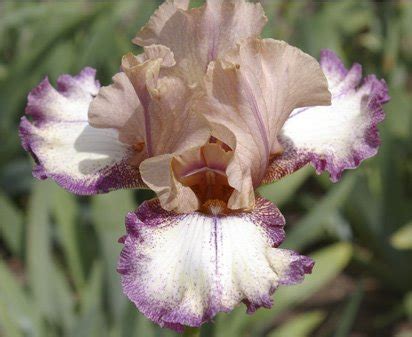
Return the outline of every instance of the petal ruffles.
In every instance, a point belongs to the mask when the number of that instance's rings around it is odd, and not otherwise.
[[[229,312],[242,301],[246,304],[250,313],[261,307],[271,307],[272,303],[270,296],[279,285],[294,284],[303,280],[304,274],[310,273],[313,266],[313,260],[288,250],[276,248],[284,238],[284,218],[275,206],[262,198],[258,198],[253,212],[213,216],[200,213],[179,214],[162,210],[158,201],[145,202],[135,213],[129,213],[126,219],[127,234],[122,240],[125,245],[118,264],[118,270],[122,275],[122,283],[125,294],[133,301],[139,310],[156,323],[181,331],[184,326],[198,326],[211,319],[219,312]]]
[[[128,54],[123,57],[122,68],[129,79],[134,88],[135,94],[139,99],[143,108],[145,141],[149,158],[143,161],[140,166],[140,170],[143,181],[157,194],[163,208],[183,212],[193,211],[199,207],[198,201],[193,191],[176,180],[171,169],[171,164],[174,157],[182,153],[204,145],[210,137],[210,130],[204,118],[192,109],[193,96],[196,92],[180,77],[171,68],[174,62],[173,55],[167,47],[158,46],[157,51],[145,49],[145,57]]]
[[[362,72],[360,64],[355,64],[350,70],[346,70],[342,62],[332,51],[324,50],[321,54],[320,64],[328,80],[329,89],[332,94],[332,105],[324,107],[309,107],[294,110],[282,129],[280,136],[280,141],[285,150],[283,154],[273,159],[269,167],[263,182],[267,183],[280,178],[295,171],[309,162],[315,167],[318,174],[324,171],[329,171],[332,182],[339,180],[344,170],[358,167],[361,161],[376,154],[380,143],[377,124],[384,119],[383,104],[389,100],[388,91],[385,80],[379,80],[373,75],[369,75],[362,80]]]
[[[241,0],[207,0],[206,4],[199,8],[187,9],[187,2],[183,1],[170,0],[163,3],[133,40],[136,45],[147,46],[153,44],[159,44],[169,47],[172,51],[183,76],[191,83],[200,83],[209,63],[217,58],[225,52],[235,46],[237,42],[245,38],[258,37],[267,21],[261,5]]]
[[[107,192],[112,189],[142,186],[142,182],[137,168],[129,164],[137,152],[132,147],[120,141],[118,131],[114,129],[97,129],[90,126],[88,122],[88,110],[90,103],[99,90],[99,85],[95,78],[95,70],[87,67],[77,76],[62,75],[57,82],[57,90],[52,87],[46,77],[29,95],[26,114],[32,117],[30,121],[23,116],[20,126],[20,135],[23,146],[32,156],[36,163],[32,173],[39,179],[51,178],[63,187],[72,192],[86,195]]]

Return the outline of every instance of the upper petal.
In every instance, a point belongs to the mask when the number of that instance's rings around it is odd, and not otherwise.
[[[97,129],[89,126],[87,113],[91,101],[98,91],[99,86],[95,79],[95,71],[90,68],[86,68],[77,76],[62,75],[58,80],[58,90],[54,89],[46,79],[29,94],[26,113],[32,117],[31,121],[23,117],[20,126],[20,135],[23,147],[32,155],[36,163],[33,173],[36,177],[43,179],[50,177],[62,186],[72,192],[80,194],[91,194],[108,191],[116,188],[141,186],[142,182],[137,168],[129,164],[139,154],[130,146],[119,140],[119,132],[115,129]]]
[[[348,71],[340,60],[332,51],[326,50],[321,53],[320,62],[327,78],[332,97],[332,105],[327,107],[317,107],[297,109],[291,115],[283,127],[280,138],[281,142],[285,148],[285,152],[273,160],[263,182],[270,182],[294,171],[309,162],[314,166],[319,174],[325,170],[329,172],[332,181],[338,181],[344,169],[355,168],[359,165],[361,161],[376,154],[380,142],[378,133],[377,124],[384,119],[383,104],[389,100],[387,86],[383,80],[378,80],[374,75],[368,76],[362,81],[362,71],[360,65],[356,64]]]
[[[284,218],[273,204],[265,200],[258,198],[256,209],[250,213],[238,213],[222,216],[209,216],[201,213],[179,214],[163,210],[157,201],[146,202],[134,213],[129,214],[126,221],[127,235],[123,240],[125,245],[118,264],[118,270],[122,275],[122,283],[124,292],[143,314],[160,325],[181,331],[186,326],[198,326],[211,319],[219,312],[229,312],[242,301],[247,305],[249,313],[260,307],[271,307],[272,303],[270,296],[280,284],[294,284],[302,281],[305,273],[310,273],[313,265],[312,260],[288,250],[275,248],[282,242],[284,235],[283,230]]]
[[[204,145],[210,137],[210,129],[203,117],[192,108],[193,97],[196,93],[183,79],[176,75],[164,61],[168,57],[162,54],[162,58],[155,57],[147,60],[142,63],[139,57],[128,54],[123,58],[122,67],[130,80],[141,103],[143,108],[145,140],[149,157],[140,166],[142,178],[149,187],[156,192],[164,208],[170,210],[186,211],[195,209],[198,205],[196,198],[191,191],[174,178],[171,166],[173,157],[191,149]]]
[[[150,18],[147,24],[144,26],[133,40],[135,44],[143,46],[155,44],[160,44],[159,37],[162,33],[167,23],[170,19],[179,9],[183,10],[187,10],[190,0],[166,0],[155,12]]]
[[[236,155],[240,160],[233,161],[233,165],[242,165],[236,170],[251,175],[254,187],[258,186],[264,175],[271,156],[283,150],[278,142],[278,134],[284,123],[293,109],[302,106],[330,104],[330,94],[327,88],[327,82],[316,60],[296,48],[290,46],[284,42],[267,39],[263,40],[253,39],[248,39],[239,44],[236,48],[228,52],[209,69],[206,79],[207,96],[202,98],[202,103],[198,106],[213,127],[215,137],[230,145],[236,146]],[[237,143],[233,145],[233,134]]]
[[[138,33],[133,42],[142,46],[157,44],[165,45],[173,51],[177,63],[185,77],[192,83],[199,83],[206,70],[209,63],[223,53],[234,46],[240,39],[258,36],[267,20],[260,4],[249,3],[243,0],[208,0],[204,6],[188,10],[175,4],[171,1],[165,2],[154,14],[147,25]]]

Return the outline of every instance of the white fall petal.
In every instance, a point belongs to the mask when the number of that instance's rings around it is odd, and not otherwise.
[[[62,75],[57,82],[57,90],[52,87],[47,78],[29,94],[26,113],[32,120],[23,117],[20,126],[20,134],[24,148],[31,153],[36,163],[33,173],[36,177],[43,179],[51,178],[69,191],[79,194],[93,194],[109,191],[116,188],[137,187],[142,185],[138,169],[128,164],[135,152],[131,146],[120,141],[118,130],[114,129],[97,129],[88,124],[88,108],[93,98],[99,90],[99,85],[95,78],[95,70],[86,67],[78,76]]]
[[[255,210],[250,213],[241,212],[227,215],[212,216],[197,212],[186,214],[179,214],[165,211],[159,205],[158,201],[145,202],[136,213],[130,213],[127,218],[128,235],[124,239],[125,246],[120,257],[118,269],[121,274],[124,292],[146,316],[163,326],[168,326],[178,330],[185,326],[199,326],[206,321],[211,319],[219,312],[228,312],[241,302],[247,304],[249,313],[260,307],[271,307],[272,303],[270,296],[279,285],[299,283],[305,274],[311,271],[313,264],[312,260],[288,250],[276,248],[282,241],[284,236],[283,228],[284,218],[273,204],[259,197]]]

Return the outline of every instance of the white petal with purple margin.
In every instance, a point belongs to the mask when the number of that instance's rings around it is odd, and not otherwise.
[[[254,212],[215,216],[199,213],[179,214],[163,210],[157,201],[146,202],[134,213],[129,213],[126,220],[127,234],[122,240],[125,246],[121,254],[117,270],[122,274],[122,283],[125,294],[134,302],[139,310],[149,318],[159,324],[180,331],[186,326],[198,326],[211,319],[219,312],[229,312],[242,301],[246,304],[250,313],[261,307],[271,307],[272,303],[270,296],[279,285],[301,282],[305,273],[310,273],[313,265],[313,260],[288,250],[275,248],[281,243],[284,237],[283,227],[284,219],[276,206],[259,197]]]
[[[32,122],[23,116],[20,126],[20,136],[24,148],[31,153],[36,163],[32,173],[40,179],[51,178],[69,191],[80,194],[93,194],[123,187],[132,187],[140,184],[138,170],[127,164],[128,159],[133,150],[118,140],[118,131],[111,129],[98,129],[91,127],[88,123],[88,108],[93,98],[98,92],[100,85],[95,79],[95,69],[86,68],[77,76],[62,75],[57,82],[57,90],[52,87],[46,77],[29,95],[26,114],[32,117]]]
[[[386,84],[383,80],[379,80],[373,75],[367,76],[362,82],[362,70],[360,64],[355,64],[350,70],[346,70],[342,62],[332,51],[324,50],[321,54],[320,63],[328,81],[329,89],[332,95],[332,104],[328,106],[301,108],[294,110],[284,125],[279,139],[285,150],[283,155],[274,159],[267,171],[264,183],[279,179],[284,175],[291,173],[309,162],[316,168],[317,173],[328,171],[333,182],[338,181],[344,169],[357,168],[361,161],[376,154],[380,143],[377,124],[384,119],[384,113],[382,105],[387,102],[389,98]]]

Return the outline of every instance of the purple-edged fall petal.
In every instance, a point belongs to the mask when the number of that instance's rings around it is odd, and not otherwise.
[[[342,62],[332,51],[326,50],[321,52],[320,64],[327,78],[332,97],[332,106],[311,107],[298,109],[294,111],[286,122],[279,138],[285,149],[284,153],[272,161],[263,182],[273,181],[293,172],[309,162],[315,167],[318,174],[326,170],[330,173],[331,180],[335,182],[340,178],[343,170],[357,167],[361,161],[376,154],[380,143],[377,124],[384,119],[383,104],[389,100],[387,86],[383,80],[379,80],[373,75],[368,76],[362,80],[362,72],[360,64],[355,64],[350,70],[346,70]]]
[[[187,78],[190,83],[199,83],[205,72],[210,61],[214,60],[220,55],[234,46],[241,39],[259,36],[267,20],[260,4],[250,3],[243,0],[208,0],[204,6],[187,10],[182,6],[176,5],[169,1],[160,6],[148,23],[134,38],[133,42],[141,46],[156,44],[165,45],[173,51],[177,64],[183,76]]]
[[[118,270],[122,277],[123,291],[144,315],[160,325],[182,331],[185,326],[198,326],[212,319],[219,312],[229,312],[241,302],[245,303],[250,314],[260,307],[270,308],[272,304],[271,296],[278,286],[300,283],[306,274],[311,272],[314,263],[311,259],[288,250],[276,248],[284,239],[284,218],[275,206],[262,198],[258,198],[255,209],[251,213],[243,212],[213,216],[197,212],[186,214],[181,214],[165,211],[156,200],[143,203],[135,213],[129,213],[126,219],[127,234],[123,239],[124,246],[118,265]]]
[[[137,154],[133,147],[119,140],[119,131],[113,128],[99,129],[91,127],[88,122],[88,110],[90,103],[99,90],[99,85],[95,79],[95,69],[86,68],[77,76],[62,75],[57,82],[57,90],[52,87],[46,77],[29,95],[26,113],[30,118],[23,117],[20,126],[20,135],[23,146],[33,157],[36,163],[32,173],[39,179],[51,178],[63,187],[76,194],[94,194],[119,188],[138,187],[143,185],[137,168],[129,164]]]
[[[123,59],[122,68],[131,82],[143,108],[145,135],[145,142],[148,154],[150,158],[145,160],[140,166],[141,177],[149,187],[156,192],[164,208],[170,210],[176,210],[181,212],[190,211],[198,208],[198,201],[193,191],[176,180],[172,171],[171,162],[174,157],[188,150],[202,146],[207,142],[210,136],[209,128],[203,117],[191,109],[193,90],[179,77],[169,70],[169,66],[163,61],[170,58],[170,54],[165,54],[160,58],[147,59],[142,64],[140,58],[128,53]]]
[[[270,39],[261,40],[249,39],[242,42],[209,67],[205,82],[207,95],[200,100],[199,108],[212,126],[214,136],[235,149],[235,159],[228,168],[229,172],[228,176],[229,182],[236,190],[229,202],[229,207],[234,208],[251,207],[245,204],[250,198],[251,190],[259,185],[264,175],[271,156],[281,152],[282,148],[278,141],[279,132],[289,115],[295,108],[303,106],[330,104],[330,95],[325,77],[317,61],[310,56],[284,42]],[[249,181],[243,189],[234,185],[244,184]]]

